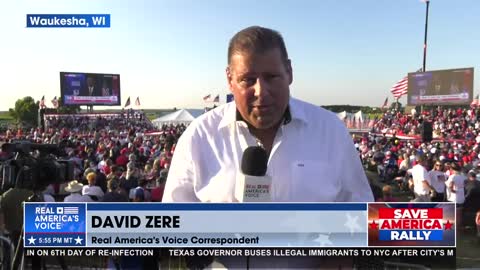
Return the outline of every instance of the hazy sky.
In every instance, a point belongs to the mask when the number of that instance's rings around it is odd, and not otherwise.
[[[239,30],[252,25],[260,25],[278,30],[284,37],[293,66],[294,81],[291,87],[291,95],[319,105],[343,104],[381,106],[386,97],[391,101],[390,87],[409,72],[415,71],[422,66],[425,13],[425,3],[419,0],[247,0],[237,1],[215,0],[128,1],[124,0],[22,0],[16,1],[2,1],[0,7],[0,48],[1,90],[0,110],[7,110],[19,98],[29,95],[38,100],[45,94],[47,101],[60,94],[59,71],[103,73],[117,73],[121,75],[122,105],[129,95],[133,100],[139,95],[143,108],[201,108],[206,105],[201,98],[207,94],[220,94],[223,103],[228,90],[224,73],[229,39]],[[474,67],[478,73],[480,66],[480,0],[431,0],[429,16],[427,70]],[[111,14],[111,28],[26,28],[26,14],[83,14]],[[475,76],[474,95],[478,93],[478,76]]]

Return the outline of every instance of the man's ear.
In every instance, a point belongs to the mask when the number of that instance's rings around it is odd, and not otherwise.
[[[291,64],[291,60],[289,59],[288,58],[286,62],[286,67],[288,76],[289,86],[293,81],[293,73]]]
[[[226,72],[227,82],[230,92],[234,93],[233,92],[232,81],[232,76],[229,66],[226,67]]]

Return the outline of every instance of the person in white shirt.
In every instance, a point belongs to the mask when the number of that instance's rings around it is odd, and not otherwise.
[[[451,164],[451,169],[453,170],[453,174],[449,177],[445,184],[446,184],[446,193],[448,202],[455,202],[457,207],[456,212],[456,220],[457,228],[460,228],[462,224],[463,208],[463,204],[465,201],[465,181],[467,181],[467,177],[463,175],[460,171],[460,166],[455,162]]]
[[[465,191],[464,189],[465,185],[465,181],[467,181],[467,177],[460,172],[460,166],[456,163],[452,163],[452,166],[453,174],[451,175],[450,176],[445,184],[447,187],[447,199],[449,202],[453,202],[457,203],[457,206],[461,206],[465,201]]]
[[[228,64],[226,75],[229,88],[234,97],[234,101],[218,107],[202,115],[191,123],[180,138],[176,147],[164,191],[163,202],[236,202],[235,192],[236,176],[241,172],[240,165],[244,150],[250,146],[260,145],[266,150],[268,157],[267,175],[272,178],[271,193],[271,200],[277,202],[373,202],[373,195],[353,142],[343,122],[333,113],[319,107],[291,97],[289,87],[293,80],[292,66],[280,33],[270,29],[254,26],[242,30],[231,39],[228,51]]]
[[[447,178],[445,173],[443,170],[443,165],[440,161],[436,161],[434,165],[434,168],[429,172],[429,176],[431,181],[431,184],[435,191],[435,195],[431,199],[432,202],[443,202],[445,199],[445,188],[446,190],[445,182]]]
[[[192,122],[180,138],[174,154],[165,189],[164,202],[233,202],[237,200],[234,196],[236,174],[240,172],[240,165],[244,149],[260,143],[269,155],[267,174],[273,178],[272,201],[309,202],[362,202],[373,201],[373,196],[359,158],[350,136],[344,125],[335,114],[314,105],[290,97],[289,85],[293,82],[292,67],[281,36],[275,31],[260,27],[251,27],[240,32],[230,41],[228,63],[226,74],[229,87],[234,96],[234,102],[225,104],[204,114]]]
[[[94,201],[101,201],[104,195],[103,191],[100,187],[95,185],[96,183],[96,174],[95,172],[91,172],[87,174],[86,178],[88,182],[88,185],[82,187],[82,195],[87,196],[88,196]]]
[[[433,188],[431,185],[431,181],[428,173],[425,167],[425,158],[422,154],[417,157],[417,165],[414,166],[411,171],[412,177],[412,181],[409,185],[413,185],[413,190],[415,195],[414,202],[430,202],[430,192]]]

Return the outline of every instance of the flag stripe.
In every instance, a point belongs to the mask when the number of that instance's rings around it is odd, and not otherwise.
[[[393,86],[390,90],[394,97],[397,98],[398,98],[408,93],[408,76],[406,76],[403,78],[394,85]]]
[[[408,93],[408,75],[404,77],[395,84],[394,84],[390,90],[390,91],[393,95],[395,98],[399,98],[404,95]],[[420,72],[424,69],[421,68],[416,71],[416,72]]]

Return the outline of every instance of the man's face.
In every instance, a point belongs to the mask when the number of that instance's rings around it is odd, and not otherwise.
[[[87,84],[89,87],[94,85],[94,79],[90,77],[88,77],[87,80]]]
[[[260,54],[244,53],[242,52],[234,54],[231,59],[231,63],[227,70],[227,78],[230,90],[234,96],[235,103],[238,110],[244,119],[252,126],[258,129],[267,129],[272,127],[280,122],[288,105],[289,99],[289,86],[293,79],[290,59],[287,64],[281,57],[281,53],[279,49],[272,49]]]

